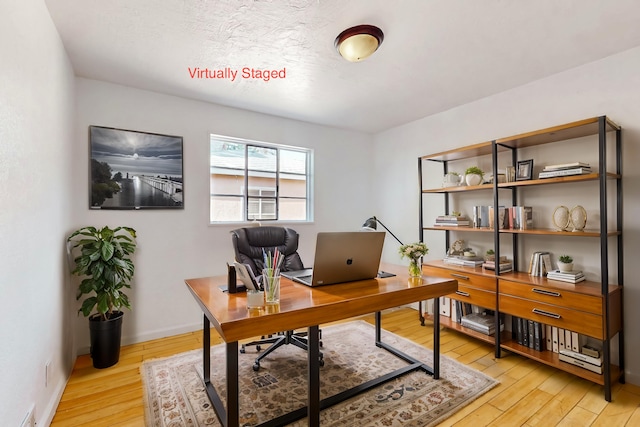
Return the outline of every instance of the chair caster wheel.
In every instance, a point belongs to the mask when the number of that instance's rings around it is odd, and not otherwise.
[[[243,345],[239,352],[242,354],[245,354],[246,352],[245,348]]]
[[[262,346],[258,345],[257,344],[256,349],[258,352],[261,351],[261,347]]]
[[[323,359],[320,359],[319,362],[319,366],[321,366],[321,367],[325,365],[325,363]]]
[[[257,370],[258,372],[260,368],[260,364],[259,363],[255,363],[252,368],[253,368],[253,370],[257,372]]]
[[[323,347],[323,342],[321,341],[319,341],[319,347]]]

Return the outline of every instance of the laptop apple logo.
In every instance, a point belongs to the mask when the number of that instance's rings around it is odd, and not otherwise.
[[[353,261],[350,257],[348,260],[347,258],[346,264],[348,265],[352,265]]]

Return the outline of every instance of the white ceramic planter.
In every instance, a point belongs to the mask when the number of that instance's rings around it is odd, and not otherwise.
[[[469,174],[465,175],[465,180],[468,186],[475,186],[480,184],[482,180],[482,176],[481,175],[473,174]]]
[[[568,263],[558,262],[558,267],[561,272],[569,272],[573,271],[573,263]]]

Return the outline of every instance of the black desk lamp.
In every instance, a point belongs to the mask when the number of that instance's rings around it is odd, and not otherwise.
[[[362,227],[363,230],[372,231],[376,231],[377,229],[377,225],[378,223],[388,232],[401,244],[399,245],[404,245],[383,223],[374,216],[366,220]]]
[[[365,221],[365,222],[362,226],[362,230],[371,231],[376,231],[378,223],[398,241],[403,247],[405,245],[380,221],[374,216]],[[425,326],[425,318],[422,313],[422,301],[417,302],[419,305],[418,309],[421,326]],[[382,271],[379,273],[379,277],[389,277],[396,275]],[[436,306],[439,306],[439,298],[434,299]],[[439,317],[438,321],[434,324],[439,325]]]

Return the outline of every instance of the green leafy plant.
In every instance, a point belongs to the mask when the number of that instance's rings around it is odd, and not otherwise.
[[[486,251],[486,255],[495,255],[495,251],[493,249],[489,249]]]
[[[478,167],[477,166],[473,166],[468,168],[465,170],[465,175],[476,174],[474,175],[479,175],[482,177],[484,176],[484,172]]]
[[[136,231],[128,227],[117,227],[112,229],[107,226],[100,229],[89,226],[80,229],[72,233],[66,241],[73,243],[73,248],[80,248],[80,254],[74,259],[75,267],[71,273],[84,278],[78,288],[76,299],[80,300],[83,295],[92,295],[83,301],[80,310],[86,318],[96,310],[103,320],[107,320],[114,311],[118,311],[123,307],[130,308],[130,303],[127,295],[123,292],[123,288],[130,288],[130,282],[134,274],[134,265],[131,258],[136,248]]]
[[[573,262],[573,258],[571,256],[567,255],[561,255],[558,259],[560,262],[568,264]]]

